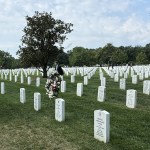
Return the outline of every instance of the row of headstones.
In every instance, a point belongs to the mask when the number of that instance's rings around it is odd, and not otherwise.
[[[134,75],[138,75],[139,76],[139,80],[143,80],[144,78],[148,78],[150,75],[150,68],[148,65],[148,69],[146,71],[142,70],[140,72],[138,68],[137,70],[138,67],[136,67],[135,71],[132,67],[128,67],[125,71],[124,67],[117,67],[114,69],[110,69],[110,71],[107,67],[103,67],[103,68],[110,77],[113,78],[116,76],[118,76],[117,79],[120,75],[120,77],[124,76],[124,78],[128,78],[129,76],[130,71],[131,69],[131,74],[130,74],[132,78]]]
[[[94,137],[99,140],[102,141],[106,142],[105,143],[109,141],[109,113],[105,111],[97,110],[98,112],[98,117],[96,110],[94,113]],[[64,100],[60,99],[56,99],[55,106],[55,119],[58,121],[64,121],[65,119],[65,105]],[[41,94],[39,93],[34,93],[34,109],[37,111],[41,109]],[[22,88],[20,90],[20,99],[21,103],[25,103],[26,99],[25,92],[25,90],[26,89]],[[80,96],[82,95],[83,91],[83,85],[82,83],[78,83],[77,86],[77,95]],[[1,83],[1,89],[4,89],[4,83]],[[65,83],[65,81],[62,81],[62,83]],[[61,84],[65,87],[65,84]],[[101,121],[101,124],[99,124],[99,121]],[[100,114],[101,111],[101,116]],[[105,117],[106,114],[106,119]]]
[[[20,68],[18,69],[2,69],[0,70],[0,74],[5,74],[3,75],[7,74],[6,75],[12,74],[13,76],[16,75],[18,76],[20,74],[25,74],[26,78],[28,75],[35,75],[35,72],[37,76],[39,76],[39,72],[41,72],[37,69],[30,68],[24,69]]]
[[[130,108],[135,108],[137,103],[137,91],[133,89],[128,89],[126,92],[126,106]],[[106,87],[102,86],[100,86],[99,85],[98,90],[97,100],[101,102],[104,102],[106,98]]]
[[[84,76],[96,71],[97,69],[97,67],[73,67],[71,68],[63,68],[64,72],[67,76],[70,74],[75,76],[78,75]]]
[[[108,69],[106,70],[110,70],[114,72],[115,73],[121,72],[125,72],[129,73],[130,68],[131,70],[131,75],[133,73],[137,73],[138,76],[140,73],[144,73],[148,72],[150,75],[150,65],[136,66],[132,66],[132,67],[127,65],[125,66],[115,66],[112,68],[104,67]]]
[[[101,110],[95,110],[94,113],[94,138],[100,140],[98,141],[103,141],[105,143],[109,142],[110,134],[110,115],[107,111]],[[62,98],[59,98],[55,99],[55,120],[60,122],[65,121],[65,100],[61,99]],[[34,108],[37,112],[38,111],[41,109],[41,94],[37,92],[35,93],[34,94]],[[20,88],[20,101],[21,103],[25,103],[26,101],[25,90],[24,88]]]
[[[88,81],[95,73],[96,71],[96,67],[94,70],[89,73],[88,72],[88,76],[84,76],[84,82],[82,83],[77,83],[77,91],[76,92],[77,96],[82,96],[83,94],[83,85],[88,85]],[[61,92],[66,92],[66,81],[61,81]],[[75,75],[71,75],[71,83],[75,83]]]
[[[109,112],[108,112],[104,110],[95,110],[94,113],[94,138],[98,139],[99,141],[103,141],[105,143],[109,142],[110,136],[110,116]],[[126,97],[126,106],[130,108],[134,108],[136,107],[137,99],[137,91],[135,90],[129,89],[131,90],[127,90]],[[103,101],[105,98],[105,89],[107,89],[103,86],[99,86],[98,91],[98,101]],[[124,78],[120,80],[120,88],[123,89],[121,88],[125,89],[125,80]],[[101,80],[105,79],[104,80],[102,83],[106,83],[106,79],[105,78],[101,78]],[[148,82],[150,88],[150,83],[148,80]],[[144,85],[143,86],[144,88]]]
[[[36,86],[39,87],[40,85],[40,77],[36,77]],[[30,85],[32,80],[31,81],[31,77],[29,75],[27,78],[27,84]],[[4,80],[2,79],[7,80],[8,79],[7,76],[8,76],[6,73],[4,78],[3,74],[1,74],[1,79]],[[22,75],[21,74],[20,83],[24,83],[24,76]],[[14,81],[17,82],[18,81],[18,77],[16,74],[14,77]],[[10,76],[9,80],[12,81],[12,74],[10,74]]]
[[[77,87],[76,94],[78,96],[82,96],[83,94],[83,83],[77,83]],[[66,92],[66,81],[61,81],[61,88],[60,89],[62,93]],[[85,86],[87,84],[87,80],[86,79],[86,83]]]
[[[150,81],[148,80],[144,80],[143,83],[143,93],[149,95],[150,93]],[[100,75],[101,85],[105,87],[106,87],[106,79],[107,78],[103,77],[103,73],[101,69],[100,71]],[[120,80],[120,86],[119,84],[120,89],[125,90],[126,88],[126,80],[127,79],[123,78],[121,79]],[[137,84],[138,82],[138,75],[133,75],[132,78],[132,84]],[[118,76],[114,78],[114,82],[118,82],[119,79]]]

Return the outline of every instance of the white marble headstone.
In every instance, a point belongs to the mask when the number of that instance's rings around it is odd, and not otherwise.
[[[137,84],[138,80],[138,76],[137,75],[133,75],[132,78],[132,84]]]
[[[21,76],[21,83],[24,83],[24,77],[22,73]]]
[[[73,75],[71,75],[71,83],[75,83],[75,76]]]
[[[17,82],[17,75],[15,75],[15,82]]]
[[[4,82],[1,82],[1,94],[5,94],[5,86]]]
[[[106,89],[104,86],[99,86],[98,88],[98,92],[97,101],[104,102],[105,100],[105,99],[106,93],[105,95],[106,91],[105,93]]]
[[[32,77],[28,76],[27,81],[28,81],[28,85],[32,84],[31,83],[31,78]]]
[[[88,76],[84,76],[84,85],[88,85]]]
[[[147,70],[145,73],[145,78],[148,78],[149,76],[149,72]]]
[[[41,94],[37,92],[35,93],[34,94],[34,109],[37,111],[41,109]]]
[[[127,90],[126,95],[126,106],[130,108],[135,108],[137,103],[137,91],[132,89],[128,89],[130,90]]]
[[[127,79],[123,78],[121,79],[120,80],[120,89],[125,90],[126,88],[126,80]]]
[[[103,141],[105,143],[109,142],[110,138],[110,113],[104,110],[95,110],[94,113],[94,138],[100,141]]]
[[[36,86],[39,87],[40,85],[40,77],[37,77],[36,80]]]
[[[25,88],[20,88],[20,101],[21,103],[25,103],[26,101]]]
[[[61,92],[66,92],[66,81],[61,81]]]
[[[7,80],[7,74],[5,74],[5,80]]]
[[[77,94],[76,92],[77,96],[82,96],[83,92],[83,83],[77,83]]]
[[[64,121],[65,119],[65,101],[63,99],[59,98],[55,99],[55,120],[56,120],[60,122]]]
[[[103,72],[101,72],[99,73],[100,77],[100,81],[103,77]]]
[[[119,74],[115,74],[114,78],[114,82],[118,82],[119,80]]]
[[[107,87],[106,86],[106,78],[104,76],[101,80],[101,86]]]
[[[3,76],[3,71],[1,74],[1,79],[5,78]]]
[[[12,80],[12,72],[10,70],[9,78],[11,82]]]
[[[150,93],[150,80],[147,80],[143,81],[143,93],[149,95]]]

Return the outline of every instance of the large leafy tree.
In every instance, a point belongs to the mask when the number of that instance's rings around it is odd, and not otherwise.
[[[120,49],[118,48],[117,47],[115,51],[112,55],[112,58],[114,62],[114,64],[118,64],[119,65],[125,63],[127,63],[128,58],[127,53],[126,53]]]
[[[43,77],[47,77],[47,72],[49,68],[46,66],[51,66],[54,61],[58,59],[56,58],[63,49],[62,45],[64,41],[66,38],[66,34],[70,33],[72,31],[71,27],[74,26],[70,23],[66,23],[60,20],[52,18],[52,13],[42,12],[44,13],[35,12],[34,16],[30,17],[26,15],[27,25],[23,30],[25,34],[23,35],[21,40],[23,45],[18,47],[20,48],[17,52],[17,53],[20,57],[23,63],[27,66],[32,66],[30,65],[37,67],[37,68],[42,67],[43,71]]]
[[[112,54],[114,53],[116,48],[110,43],[107,43],[103,48],[99,50],[98,55],[98,59],[100,63],[104,63],[105,64],[109,63],[112,64],[113,62],[114,61],[112,56],[114,56]]]

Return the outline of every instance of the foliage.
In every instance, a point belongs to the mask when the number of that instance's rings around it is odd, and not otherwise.
[[[120,66],[120,64],[127,63],[128,58],[127,53],[124,53],[126,52],[119,50],[121,49],[116,48],[116,49],[112,55],[112,60],[113,60],[115,64],[119,64]]]
[[[148,62],[147,58],[145,53],[141,52],[137,55],[136,59],[136,63],[139,64],[147,64]]]
[[[23,35],[21,40],[23,45],[18,47],[20,48],[17,53],[18,54],[19,54],[21,61],[27,66],[32,65],[38,68],[38,67],[42,67],[43,71],[43,77],[47,77],[47,65],[51,66],[53,62],[57,59],[58,54],[63,50],[63,47],[61,46],[66,38],[66,34],[70,33],[72,31],[71,27],[74,26],[70,23],[66,23],[60,20],[52,18],[52,13],[48,13],[44,12],[43,13],[35,12],[35,15],[31,17],[27,16],[26,15],[27,25],[23,30],[25,34]]]
[[[7,52],[0,50],[0,68],[7,69],[12,69],[17,67],[18,64],[19,69],[21,67],[17,61],[18,60],[13,57]]]
[[[90,66],[95,65],[97,61],[96,60],[96,51],[92,49],[86,49],[82,47],[77,47],[73,48],[73,50],[69,52],[69,62],[70,66]]]
[[[110,43],[106,44],[102,49],[100,49],[98,58],[99,62],[104,63],[102,64],[107,64],[109,61],[111,63],[115,61],[116,60],[113,60],[112,54],[114,53],[115,49],[115,47]]]
[[[67,66],[69,65],[69,55],[66,53],[62,51],[63,52],[58,54],[60,55],[57,56],[58,63],[64,66],[64,65]]]

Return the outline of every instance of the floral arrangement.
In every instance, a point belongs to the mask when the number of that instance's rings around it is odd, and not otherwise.
[[[51,99],[58,96],[59,91],[61,82],[61,78],[57,71],[53,71],[48,78],[45,86],[46,92],[46,93],[49,97]]]

